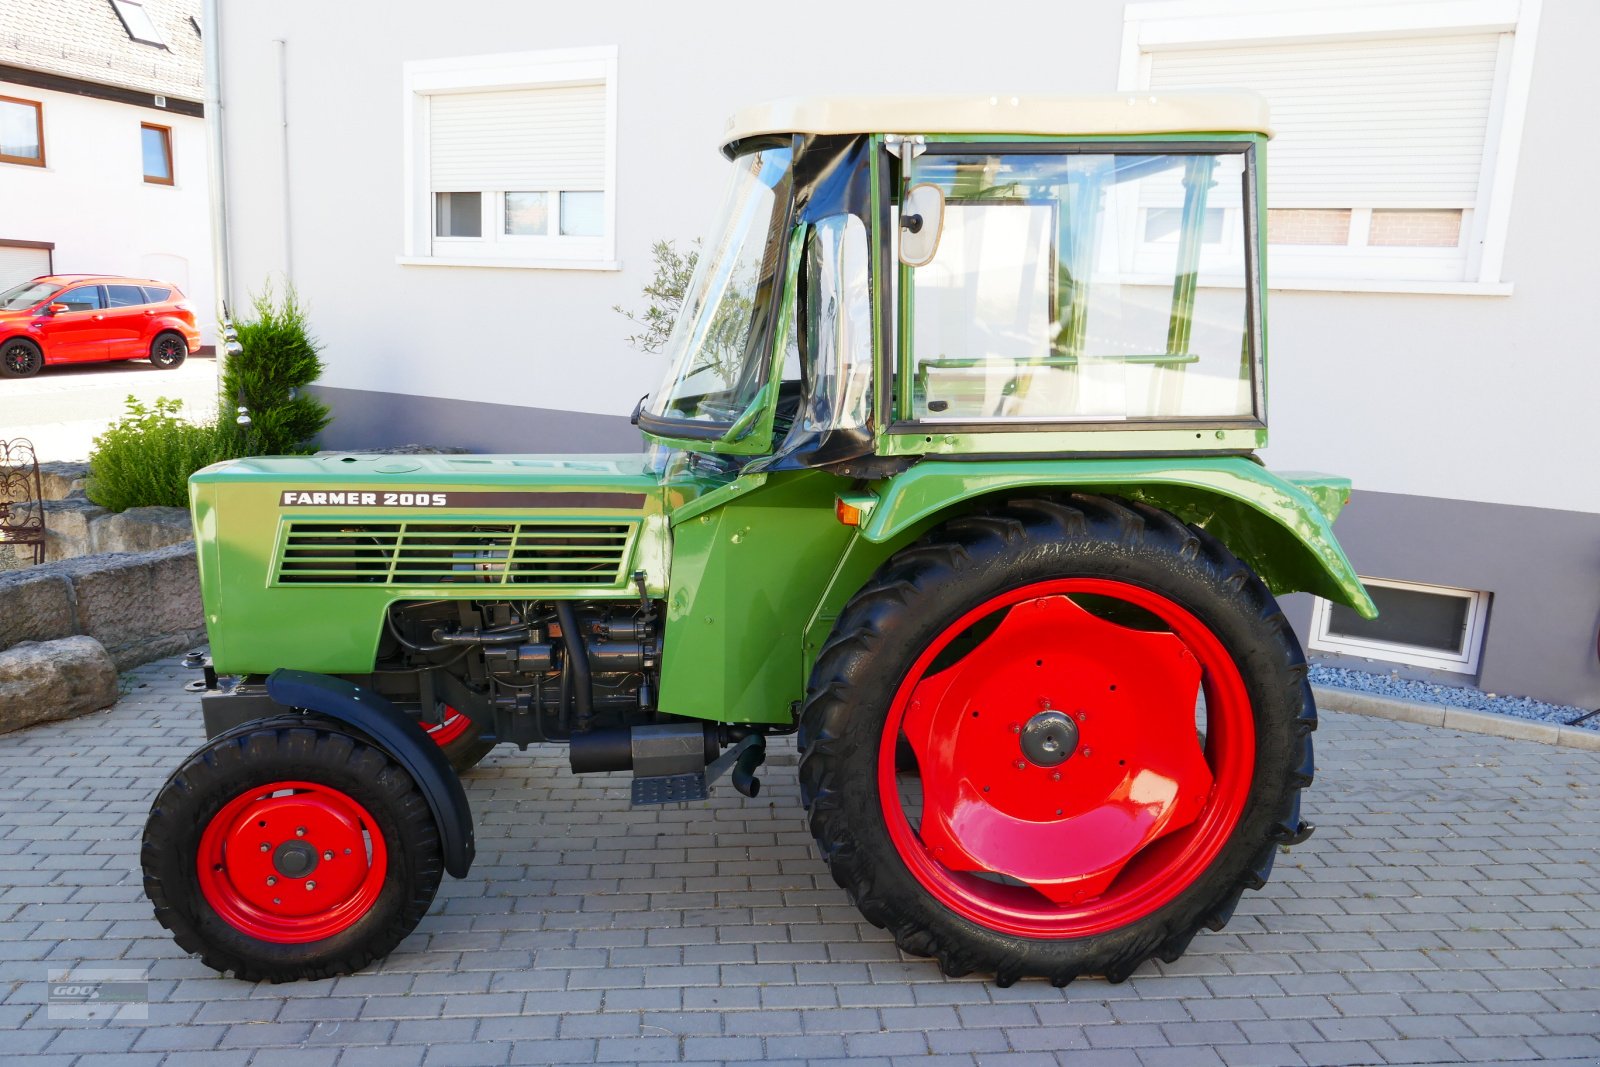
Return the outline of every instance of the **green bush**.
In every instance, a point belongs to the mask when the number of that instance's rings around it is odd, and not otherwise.
[[[178,417],[180,401],[160,397],[147,406],[130,395],[125,402],[125,415],[95,439],[85,491],[91,502],[118,512],[137,506],[189,506],[187,479],[203,466],[233,455],[213,424],[196,424]]]
[[[311,450],[310,441],[331,421],[328,407],[314,398],[303,394],[304,388],[316,380],[323,370],[317,342],[310,336],[305,310],[292,286],[278,300],[270,284],[252,302],[255,319],[236,324],[241,352],[226,359],[220,390],[222,412],[217,429],[237,455],[300,454]],[[239,405],[247,409],[249,423],[239,426],[232,413]]]

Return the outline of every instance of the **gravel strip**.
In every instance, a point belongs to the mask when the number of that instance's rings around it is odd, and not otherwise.
[[[1344,668],[1313,664],[1309,672],[1312,684],[1357,692],[1455,708],[1464,708],[1522,719],[1567,726],[1592,709],[1548,703],[1525,697],[1504,696],[1465,686],[1452,686]],[[1579,724],[1579,728],[1600,730],[1600,715]]]

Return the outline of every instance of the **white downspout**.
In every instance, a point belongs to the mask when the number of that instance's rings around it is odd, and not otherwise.
[[[216,310],[222,333],[218,338],[217,353],[219,386],[224,372],[226,359],[237,352],[237,344],[232,325],[232,282],[223,100],[221,83],[220,0],[203,0],[202,12],[205,73],[205,117],[207,130],[212,242]]]
[[[274,41],[277,48],[280,102],[282,173],[282,197],[284,272],[287,284],[292,287],[294,278],[291,211],[290,158],[287,74],[287,42],[283,38]]]

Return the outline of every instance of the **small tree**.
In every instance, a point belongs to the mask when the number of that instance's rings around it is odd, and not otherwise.
[[[233,450],[238,454],[291,454],[309,451],[309,443],[332,419],[328,407],[302,391],[318,378],[323,370],[318,343],[310,336],[305,309],[291,285],[278,300],[270,283],[252,301],[254,319],[236,324],[241,352],[226,360],[221,389],[220,434],[234,437]],[[248,409],[249,425],[239,425],[231,412],[237,405]]]
[[[671,240],[661,240],[653,243],[651,253],[655,268],[653,276],[642,292],[647,301],[646,309],[636,313],[616,304],[613,310],[623,315],[641,329],[626,339],[630,345],[645,353],[656,353],[666,343],[699,259],[700,240],[696,239],[688,252],[680,254]]]

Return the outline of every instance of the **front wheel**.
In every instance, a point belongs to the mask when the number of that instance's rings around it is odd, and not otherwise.
[[[29,377],[37,373],[43,365],[43,357],[39,346],[26,338],[12,338],[0,343],[0,377],[9,377],[16,378]]]
[[[1263,886],[1278,847],[1309,832],[1299,820],[1299,790],[1311,781],[1315,711],[1298,642],[1267,589],[1215,539],[1152,507],[1108,498],[1019,500],[947,523],[891,559],[844,610],[816,665],[802,724],[801,782],[813,832],[837,880],[869,920],[891,931],[903,950],[937,958],[947,974],[992,971],[1002,984],[1035,975],[1063,985],[1082,973],[1122,980],[1151,956],[1175,961],[1201,927],[1221,928],[1244,889]]]
[[[149,354],[149,361],[159,369],[173,369],[181,365],[186,359],[188,352],[186,341],[178,333],[165,332],[158,335],[152,342]]]
[[[197,750],[168,780],[156,798],[144,832],[142,854],[145,888],[158,920],[185,950],[199,954],[206,965],[248,981],[317,979],[350,973],[389,953],[421,921],[438,887],[443,867],[439,835],[427,801],[407,771],[368,740],[324,719],[292,716],[249,723],[222,734]]]

